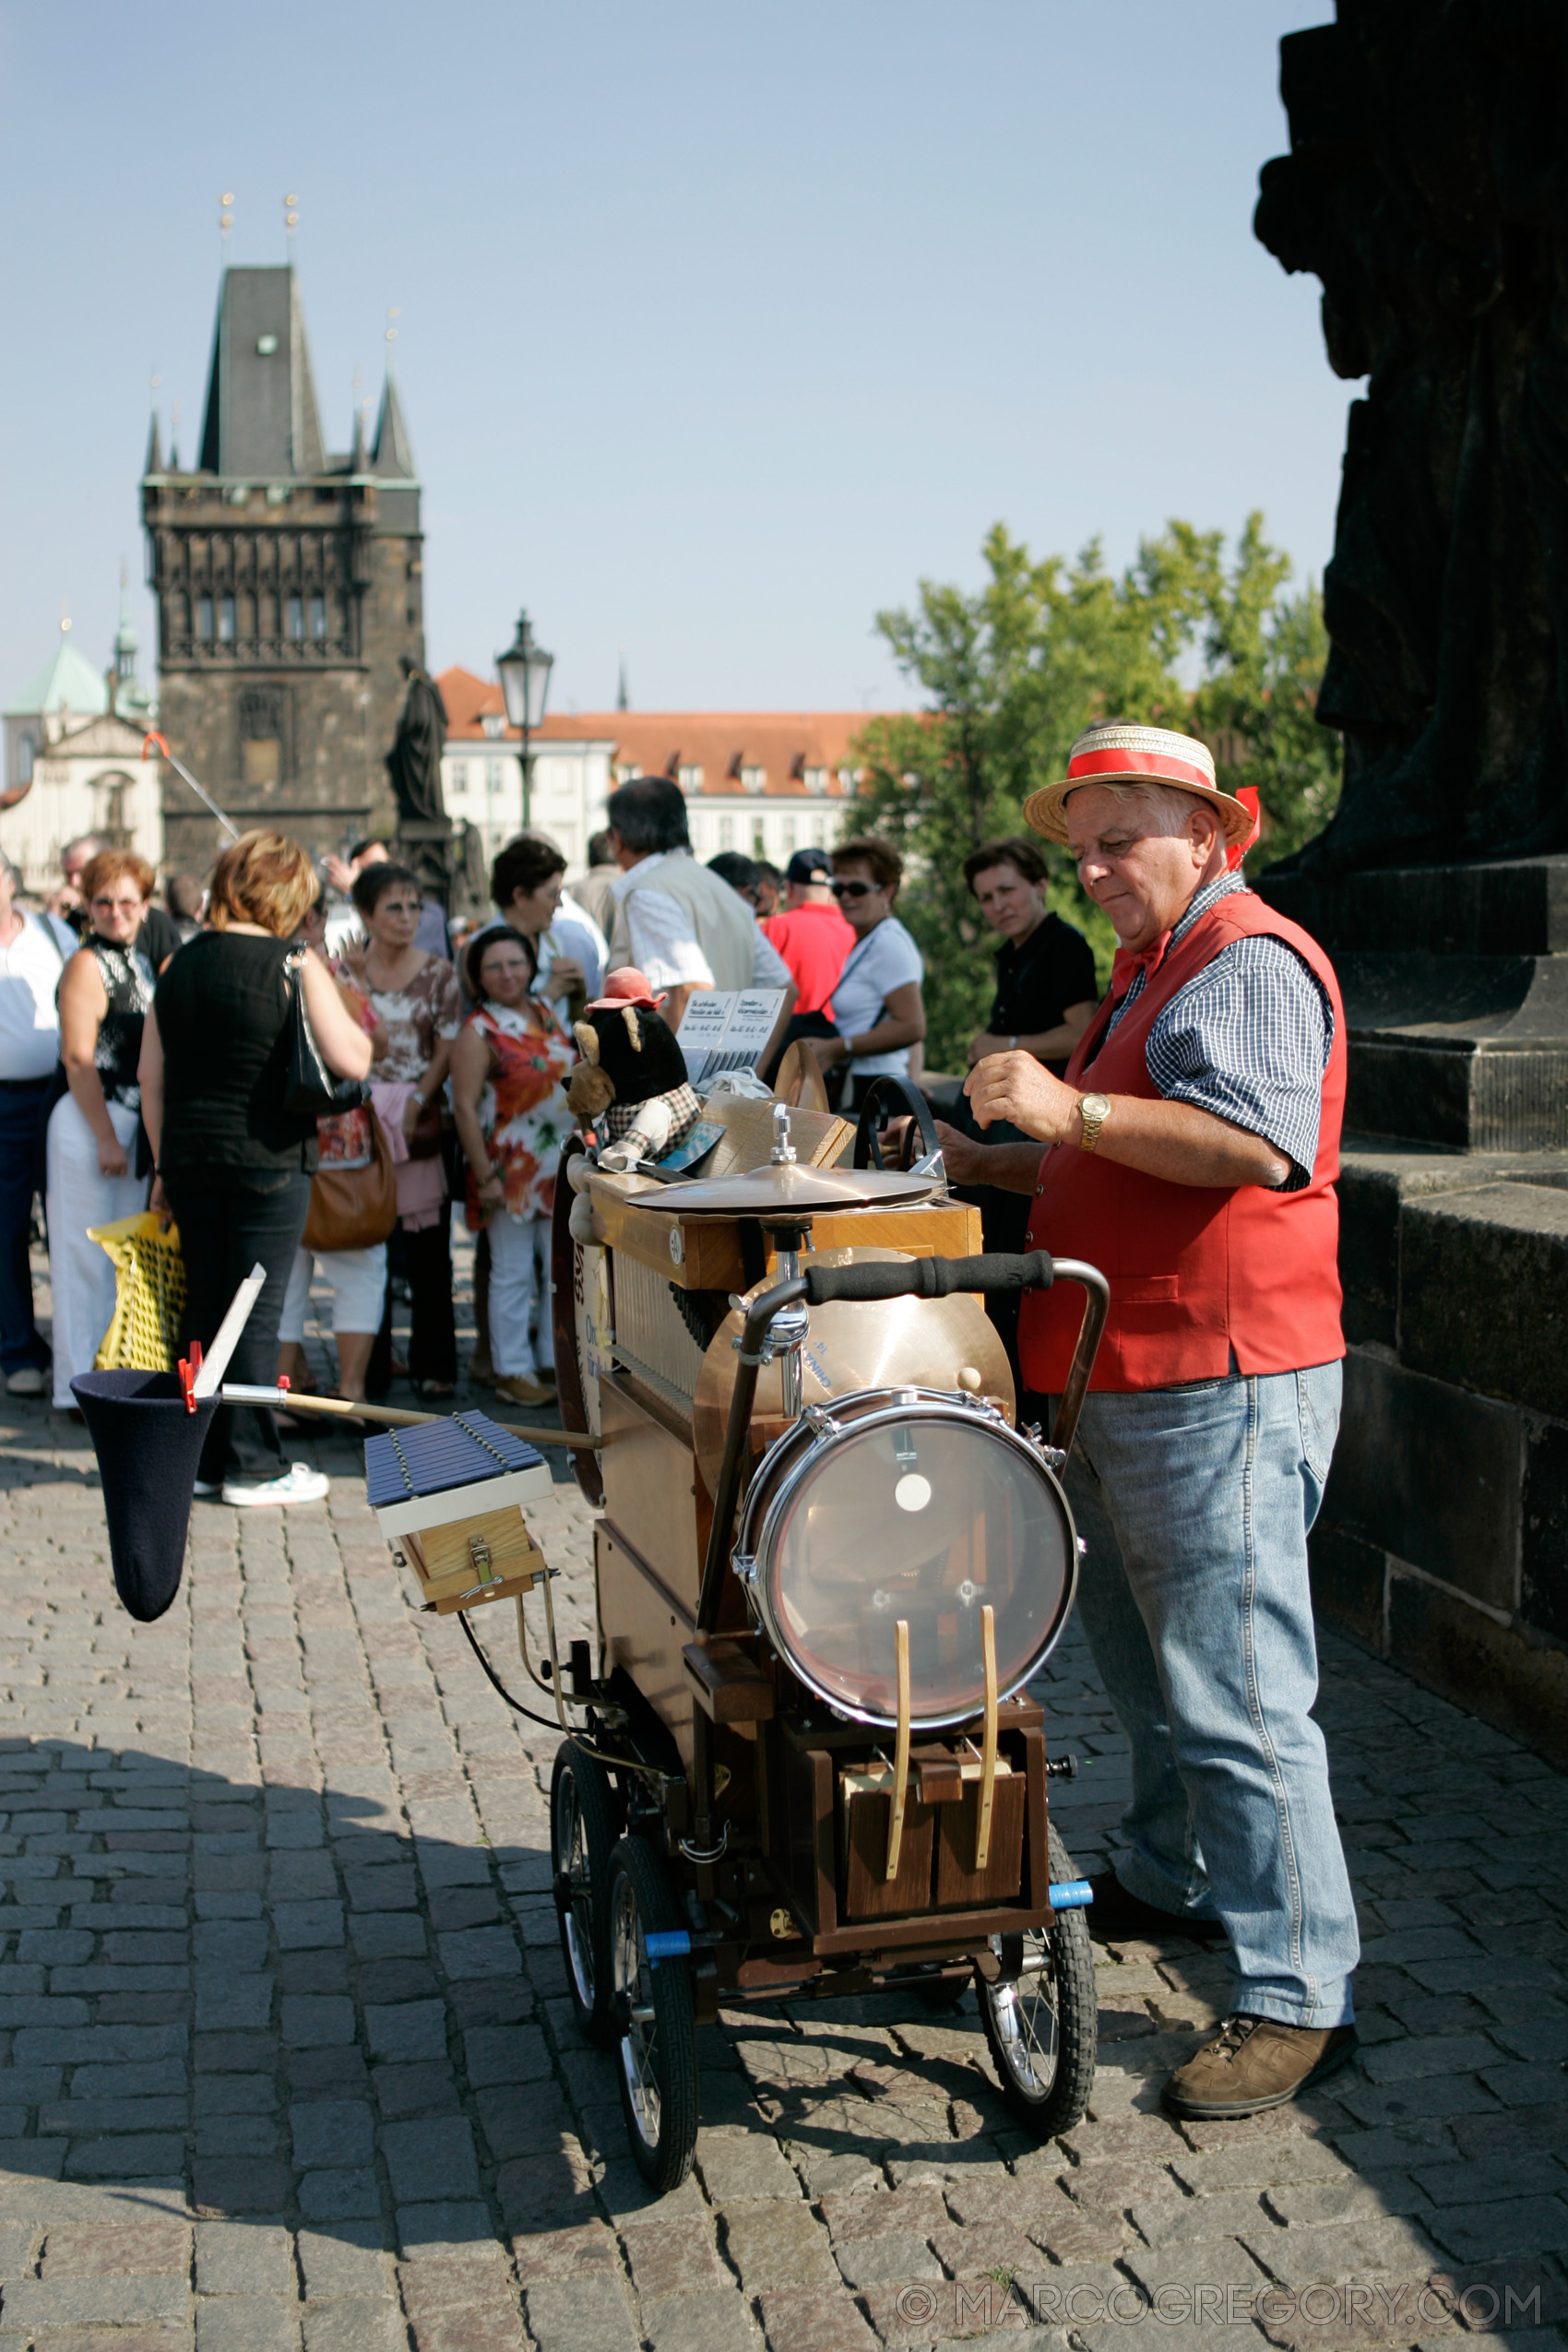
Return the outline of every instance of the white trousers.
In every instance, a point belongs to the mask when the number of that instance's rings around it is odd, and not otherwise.
[[[385,1242],[362,1249],[315,1253],[300,1248],[289,1279],[279,1320],[279,1336],[281,1343],[303,1343],[309,1303],[313,1265],[318,1265],[332,1292],[334,1335],[374,1335],[381,1327],[386,1289],[387,1250]]]
[[[519,1220],[501,1212],[491,1217],[487,1228],[491,1246],[490,1328],[492,1366],[499,1377],[532,1377],[539,1368],[553,1368],[550,1265],[552,1223],[545,1218]],[[537,1307],[538,1349],[530,1338],[530,1324]]]
[[[148,1177],[108,1178],[99,1172],[97,1137],[73,1096],[65,1094],[51,1113],[47,1139],[47,1214],[53,1310],[53,1402],[60,1409],[75,1408],[69,1384],[74,1375],[89,1372],[114,1313],[116,1292],[114,1267],[103,1247],[87,1238],[87,1229],[134,1215],[148,1206]],[[112,1101],[107,1107],[113,1131],[134,1162],[137,1113]]]

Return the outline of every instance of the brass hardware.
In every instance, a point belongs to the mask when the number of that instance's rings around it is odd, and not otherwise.
[[[909,1621],[900,1617],[895,1626],[897,1717],[891,1811],[885,1878],[889,1882],[897,1879],[906,1809],[911,1728],[911,1705]]]
[[[994,1608],[987,1602],[981,1609],[982,1654],[984,1682],[984,1722],[975,1863],[977,1872],[983,1871],[988,1865],[997,1763],[998,1724],[998,1681],[995,1653]]]
[[[791,1913],[785,1907],[777,1907],[771,1912],[769,1923],[770,1931],[775,1940],[783,1941],[791,1939],[796,1933]]]

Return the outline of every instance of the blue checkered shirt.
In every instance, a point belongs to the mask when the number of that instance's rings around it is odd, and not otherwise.
[[[1192,1104],[1264,1137],[1292,1163],[1282,1191],[1300,1190],[1310,1182],[1317,1151],[1323,1083],[1334,1034],[1334,1012],[1327,994],[1301,956],[1280,938],[1259,934],[1234,941],[1172,998],[1152,1024],[1146,1049],[1147,1073],[1161,1097]],[[1247,886],[1241,874],[1228,873],[1200,889],[1170,936],[1173,947],[1217,901]],[[1108,1024],[1107,1037],[1146,989],[1146,974],[1140,970]]]

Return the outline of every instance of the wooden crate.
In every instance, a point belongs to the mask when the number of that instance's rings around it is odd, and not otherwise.
[[[529,1591],[546,1567],[542,1553],[534,1545],[520,1511],[516,1505],[417,1531],[405,1531],[397,1541],[419,1578],[424,1601],[440,1614]]]

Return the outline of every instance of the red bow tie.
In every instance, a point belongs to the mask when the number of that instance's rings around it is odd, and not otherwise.
[[[1167,931],[1143,951],[1134,951],[1124,946],[1118,946],[1113,961],[1110,992],[1114,1000],[1125,996],[1139,972],[1147,978],[1158,966],[1170,942],[1170,932]]]

